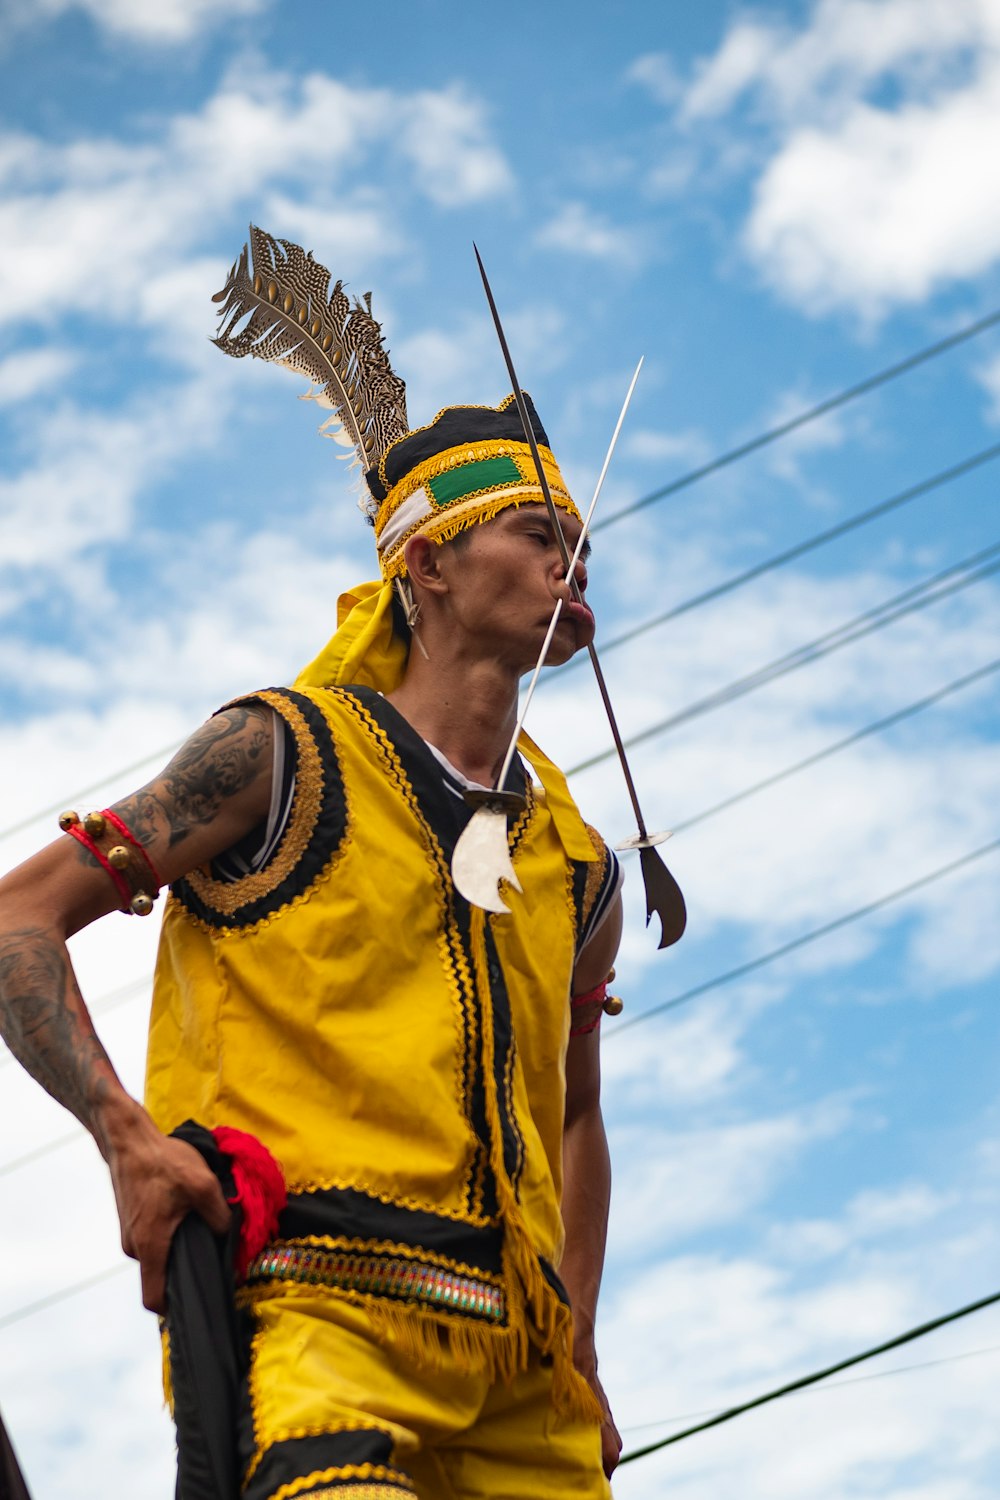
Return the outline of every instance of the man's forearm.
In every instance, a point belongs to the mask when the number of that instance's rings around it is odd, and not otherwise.
[[[0,934],[0,1033],[12,1053],[49,1094],[68,1109],[94,1135],[103,1154],[107,1156],[106,1115],[118,1099],[126,1097],[107,1054],[97,1036],[82,997],[63,939],[49,928],[27,925]]]
[[[585,1359],[591,1356],[597,1304],[603,1269],[611,1184],[610,1156],[600,1108],[595,1108],[582,1113],[566,1127],[563,1152],[564,1174],[563,1214],[567,1242],[559,1272],[569,1294],[574,1317],[575,1340],[578,1355]]]

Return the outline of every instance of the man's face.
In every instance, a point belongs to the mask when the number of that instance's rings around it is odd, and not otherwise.
[[[475,652],[498,657],[522,674],[535,666],[557,598],[564,601],[547,660],[553,666],[565,661],[594,638],[594,617],[589,607],[573,602],[557,537],[544,504],[508,508],[492,520],[470,527],[465,543],[442,561],[446,570],[455,625],[466,633]],[[571,556],[581,531],[581,523],[560,510],[559,517],[568,550]],[[586,588],[586,568],[581,558],[575,573],[582,594]]]

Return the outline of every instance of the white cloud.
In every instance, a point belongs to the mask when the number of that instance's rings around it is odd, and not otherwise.
[[[114,36],[154,45],[174,45],[191,40],[200,33],[230,18],[255,14],[265,7],[270,0],[159,0],[154,4],[136,3],[132,0],[16,0],[8,7],[12,16],[20,22],[54,20],[74,10],[84,11],[94,23]]]
[[[641,1124],[611,1130],[612,1153],[619,1165],[615,1183],[615,1206],[609,1230],[609,1253],[621,1260],[643,1257],[708,1228],[738,1222],[774,1190],[779,1177],[802,1154],[807,1144],[845,1129],[850,1116],[844,1105],[835,1101],[801,1113],[772,1118],[761,1118],[735,1125],[671,1130],[657,1127],[647,1115]]]
[[[646,258],[647,249],[640,231],[612,223],[607,217],[578,201],[565,203],[538,232],[535,240],[541,247],[627,267],[636,267]]]
[[[992,1227],[973,1249],[959,1237],[971,1218],[967,1208],[984,1186],[979,1167],[967,1164],[950,1196],[921,1183],[891,1184],[881,1192],[858,1195],[825,1223],[831,1259],[826,1268],[796,1261],[811,1227],[809,1221],[784,1221],[768,1237],[766,1255],[754,1254],[744,1233],[734,1254],[664,1256],[658,1265],[616,1281],[599,1329],[602,1373],[630,1449],[890,1337],[969,1299],[972,1289],[991,1286],[997,1238]],[[820,1386],[627,1467],[615,1480],[621,1500],[657,1500],[664,1492],[688,1500],[708,1500],[721,1493],[738,1493],[742,1500],[799,1500],[804,1495],[836,1495],[839,1500],[987,1500],[998,1443],[992,1401],[991,1363],[971,1359],[892,1377],[893,1369],[997,1344],[1000,1313],[994,1309]]]
[[[418,180],[432,201],[447,207],[478,201],[510,191],[514,181],[511,171],[501,153],[488,139],[482,107],[460,88],[452,87],[437,93],[426,91],[417,94],[408,102],[407,119],[401,121],[400,151],[414,164]]]
[[[1000,127],[1000,68],[993,66],[977,84],[932,107],[915,104],[891,112],[858,103],[834,133],[805,126],[793,133],[760,178],[746,232],[747,248],[767,279],[792,301],[819,314],[846,305],[874,317],[894,302],[919,301],[948,281],[982,274],[1000,255],[1000,161],[989,146]]]
[[[625,452],[635,459],[655,463],[678,460],[686,464],[700,464],[707,459],[710,450],[702,433],[693,430],[675,433],[649,428],[635,430],[626,437],[623,446]]]
[[[890,73],[901,71],[903,87],[925,91],[948,87],[963,59],[957,54],[1000,44],[1000,17],[992,0],[817,0],[806,25],[796,29],[784,22],[740,18],[732,25],[718,51],[700,67],[684,101],[684,114],[689,119],[720,114],[732,108],[742,94],[753,92],[760,111],[788,119],[820,105],[837,106],[855,99],[860,90]]]
[[[38,422],[38,452],[21,471],[0,479],[0,557],[5,568],[64,572],[67,560],[90,545],[122,539],[130,529],[134,504],[142,489],[163,473],[179,450],[190,454],[214,440],[226,408],[209,379],[201,379],[152,395],[145,395],[116,414],[94,413],[67,402]],[[95,582],[100,564],[93,567],[90,584]]]
[[[1000,125],[1000,16],[992,0],[819,0],[803,26],[750,17],[735,20],[717,51],[700,66],[677,113],[678,124],[688,131],[730,118],[729,128],[745,136],[747,115],[761,138],[743,247],[762,275],[785,299],[814,314],[847,307],[870,321],[898,303],[919,301],[942,285],[979,275],[1000,258],[1000,164],[991,144]]]
[[[8,183],[0,213],[0,233],[8,244],[2,314],[7,320],[53,321],[67,310],[130,324],[149,277],[174,273],[242,204],[256,212],[263,198],[277,211],[288,205],[298,228],[336,233],[333,247],[349,260],[361,252],[367,260],[399,251],[398,212],[389,183],[392,173],[435,202],[451,206],[504,192],[510,184],[510,170],[490,138],[479,101],[455,88],[438,95],[347,85],[319,72],[295,79],[242,69],[198,111],[172,119],[156,135],[129,145],[97,139],[57,147],[19,136],[0,141],[0,166]],[[383,188],[376,190],[363,180],[370,153],[378,152]],[[266,227],[280,234],[286,226],[275,221]]]
[[[0,361],[0,408],[14,405],[41,395],[51,405],[60,393],[64,382],[77,363],[77,356],[69,349],[52,346],[47,348],[25,349],[10,355]]]
[[[658,102],[665,105],[674,105],[680,102],[685,92],[684,83],[670,55],[666,53],[647,53],[636,59],[625,72],[626,80],[640,85]]]

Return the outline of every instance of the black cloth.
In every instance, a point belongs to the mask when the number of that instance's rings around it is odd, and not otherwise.
[[[27,1486],[17,1461],[15,1453],[1,1418],[0,1419],[0,1500],[31,1500]]]
[[[516,403],[512,394],[498,409],[480,406],[446,408],[427,426],[411,432],[390,446],[384,460],[385,484],[381,477],[379,464],[368,470],[365,477],[374,498],[382,502],[391,488],[420,463],[454,447],[488,441],[512,441],[524,444],[525,434]],[[521,391],[536,441],[541,446],[550,446],[529,393]]]
[[[237,1412],[242,1369],[241,1321],[235,1305],[233,1268],[240,1227],[241,1210],[234,1208],[231,1225],[226,1235],[216,1236],[200,1215],[189,1213],[175,1233],[168,1262],[166,1315],[178,1453],[176,1500],[239,1500],[240,1482],[237,1448]],[[172,1133],[197,1149],[216,1174],[228,1199],[235,1196],[228,1157],[220,1151],[210,1131],[188,1120]]]

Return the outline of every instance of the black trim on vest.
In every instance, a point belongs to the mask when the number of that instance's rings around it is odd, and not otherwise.
[[[361,704],[391,740],[415,796],[440,845],[450,868],[456,842],[472,815],[472,809],[444,787],[441,766],[424,741],[392,705],[370,688],[353,686],[343,690]],[[486,923],[486,943],[493,1018],[494,1083],[499,1107],[504,1165],[515,1192],[523,1165],[524,1143],[517,1126],[510,1091],[515,1046],[508,994],[489,922]],[[482,1213],[491,1218],[499,1213],[496,1185],[488,1162],[489,1130],[486,1118],[481,1039],[476,1048],[468,1118],[487,1155],[485,1160],[476,1160],[468,1188],[471,1197],[477,1181],[482,1181]],[[469,969],[473,972],[469,903],[452,887],[453,909]],[[528,779],[519,757],[514,757],[505,787],[524,796]],[[524,835],[526,823],[518,819],[510,843],[516,845]]]
[[[512,1088],[516,1048],[508,993],[491,926],[487,920],[485,931],[488,979],[490,984],[493,1028],[494,1079],[499,1108],[504,1165],[507,1176],[517,1194],[525,1156],[525,1144],[516,1119]]]
[[[570,862],[572,867],[571,889],[575,918],[575,946],[578,952],[583,929],[584,907],[589,868],[589,863],[575,860]]]
[[[280,1440],[267,1447],[243,1494],[243,1500],[267,1500],[284,1486],[322,1472],[367,1464],[396,1467],[392,1464],[393,1440],[387,1432],[375,1428],[363,1428]],[[332,1484],[339,1486],[342,1481],[327,1478],[295,1491],[296,1500],[307,1500],[316,1493],[328,1494]],[[393,1480],[379,1479],[379,1486],[398,1490],[399,1500],[407,1500],[415,1494],[412,1483],[402,1470],[397,1470],[404,1483],[397,1485]],[[343,1492],[348,1496],[359,1481],[353,1479]]]
[[[309,890],[337,852],[347,832],[347,817],[342,778],[330,727],[322,712],[308,696],[287,688],[269,690],[294,705],[305,719],[322,775],[322,788],[318,812],[313,827],[304,831],[302,852],[286,876],[265,896],[249,901],[231,913],[218,910],[196,892],[187,879],[181,878],[171,886],[171,892],[188,913],[216,929],[247,927],[271,915]],[[294,823],[294,802],[292,816],[281,840],[265,869],[281,858]],[[292,725],[296,776],[300,776],[302,753]],[[257,695],[248,695],[241,703],[261,702]],[[235,884],[226,883],[224,889],[231,892]],[[297,783],[296,798],[301,794]]]
[[[312,1236],[322,1239],[346,1238],[353,1240],[392,1241],[412,1247],[419,1246],[468,1265],[471,1270],[501,1275],[502,1228],[499,1224],[479,1227],[449,1217],[385,1202],[354,1188],[324,1188],[291,1195],[279,1221],[278,1241],[299,1240]]]
[[[443,781],[443,768],[423,739],[391,704],[373,689],[364,686],[353,685],[337,690],[346,696],[353,697],[379,726],[391,741],[417,799],[440,844],[449,866],[456,842],[472,815],[472,808],[448,790]],[[504,788],[525,795],[526,773],[519,757],[514,756]],[[456,904],[464,900],[456,891]]]

